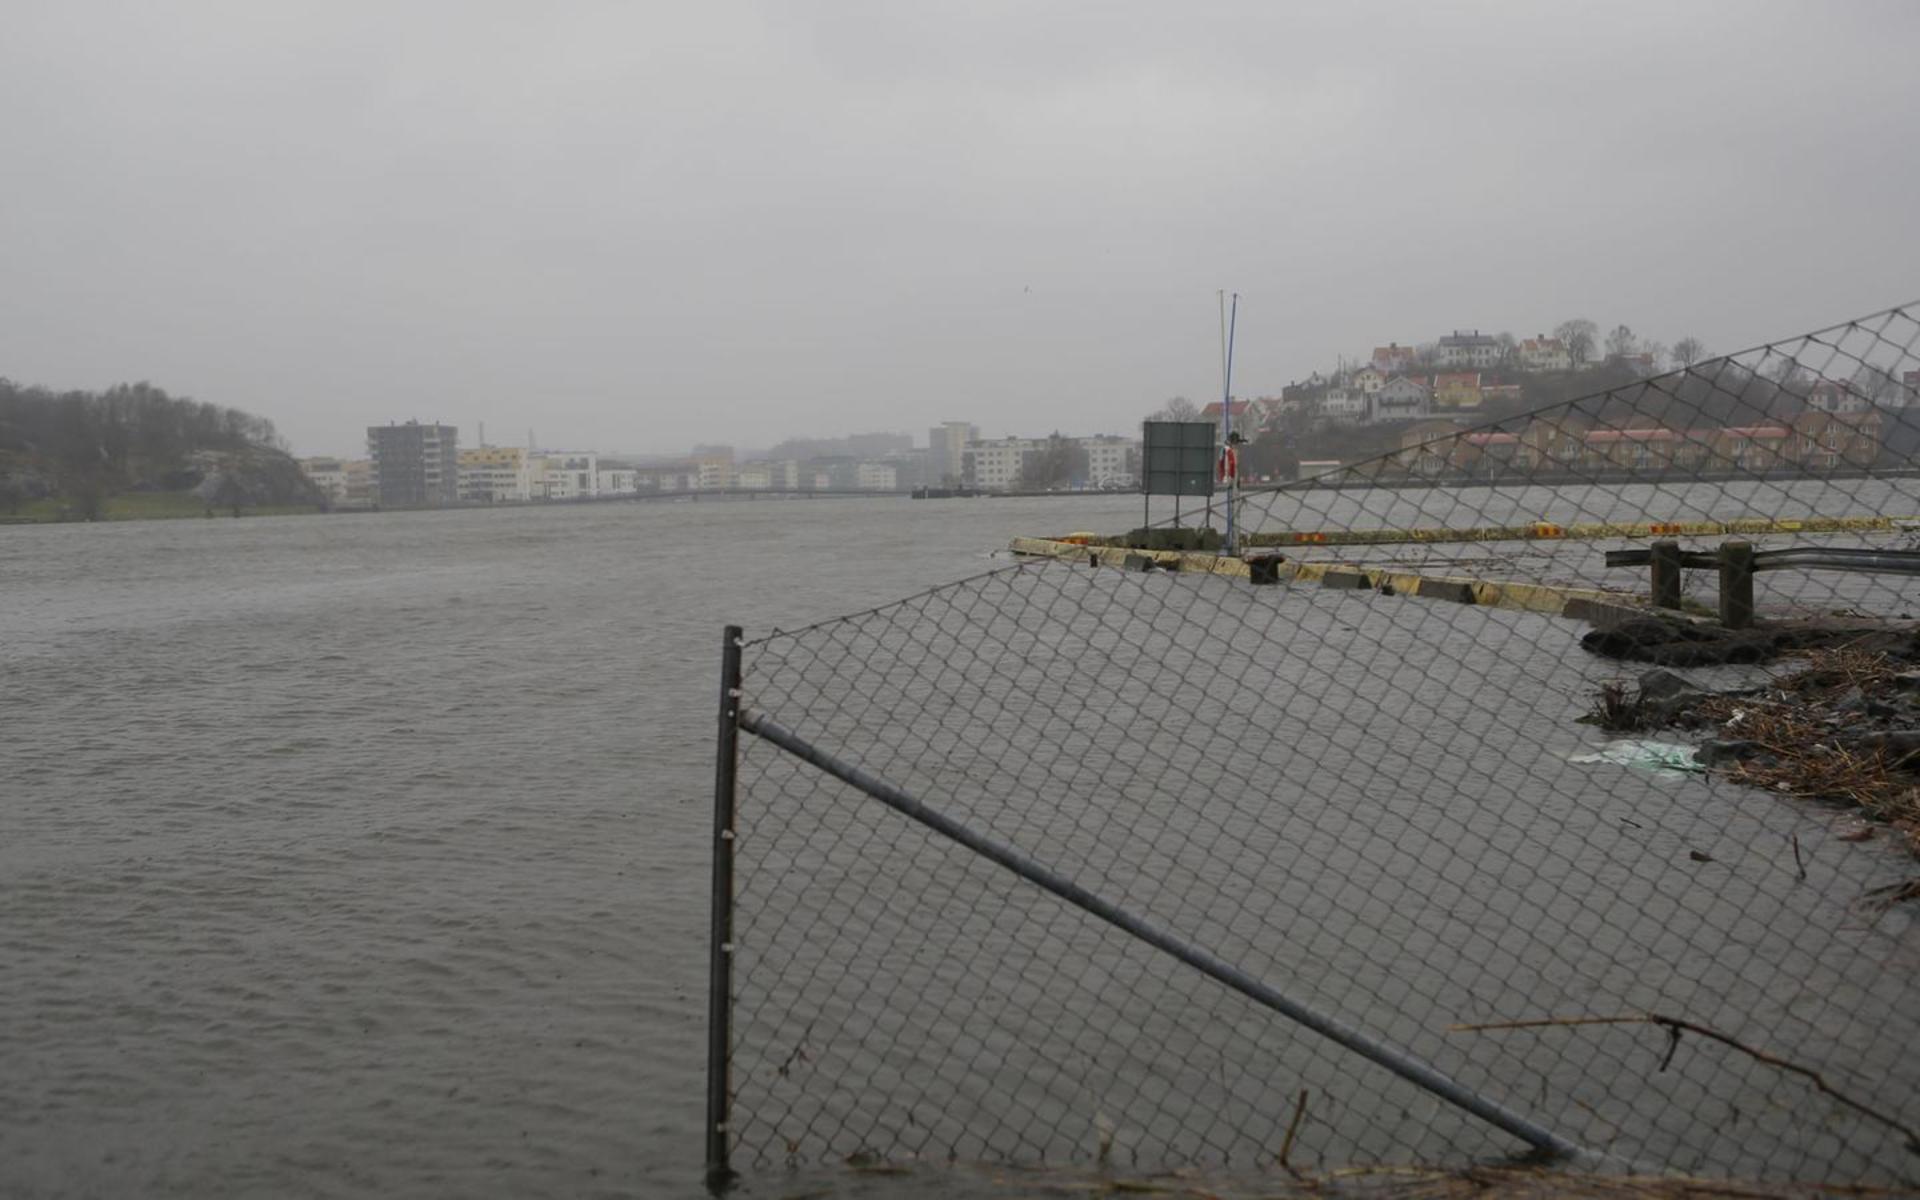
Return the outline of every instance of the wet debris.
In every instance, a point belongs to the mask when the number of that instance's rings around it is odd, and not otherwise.
[[[1597,750],[1570,756],[1569,761],[1578,764],[1609,764],[1637,768],[1661,774],[1692,774],[1705,770],[1696,760],[1693,746],[1643,739],[1613,740]]]
[[[1679,729],[1701,735],[1692,760],[1700,767],[1736,783],[1849,810],[1854,819],[1835,834],[1841,840],[1867,840],[1878,830],[1895,833],[1920,858],[1920,651],[1907,631],[1893,638],[1856,635],[1836,645],[1792,648],[1801,664],[1762,686],[1711,692],[1668,670],[1647,671],[1634,683],[1611,681],[1598,688],[1592,710],[1580,720],[1617,734]],[[1920,878],[1869,893],[1875,910],[1920,897]]]
[[[1745,1200],[1816,1200],[1838,1196],[1887,1197],[1912,1194],[1910,1189],[1876,1187],[1851,1181],[1789,1182],[1690,1177],[1676,1173],[1650,1175],[1593,1173],[1533,1164],[1484,1164],[1460,1166],[1362,1165],[1280,1174],[1264,1164],[1253,1172],[1181,1168],[1159,1173],[1124,1172],[1101,1166],[1003,1166],[959,1164],[944,1169],[917,1163],[905,1173],[929,1194],[991,1195],[997,1197],[1107,1197],[1160,1196],[1190,1200],[1321,1200],[1331,1197],[1358,1200],[1631,1200],[1699,1200],[1703,1197],[1736,1197]],[[858,1187],[871,1170],[857,1166],[812,1172],[788,1186],[821,1184],[820,1190],[785,1191],[784,1197],[869,1194]],[[891,1183],[884,1194],[895,1195],[905,1185]]]
[[[1891,654],[1920,672],[1920,632],[1908,625],[1890,626],[1880,623],[1821,621],[1777,622],[1738,631],[1673,617],[1637,616],[1593,629],[1581,639],[1582,648],[1599,656],[1671,667],[1765,664],[1790,654],[1825,649],[1858,649]]]

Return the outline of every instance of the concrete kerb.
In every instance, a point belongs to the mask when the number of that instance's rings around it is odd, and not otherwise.
[[[1608,620],[1647,611],[1646,600],[1636,594],[1597,589],[1449,576],[1432,576],[1340,562],[1286,560],[1259,562],[1259,574],[1281,584],[1315,584],[1325,587],[1377,590],[1390,587],[1397,595],[1564,616],[1587,621]],[[1045,538],[1015,537],[1008,547],[1014,555],[1049,559],[1136,570],[1158,568],[1185,573],[1209,574],[1252,580],[1256,569],[1245,559],[1201,552],[1156,551],[1133,549],[1118,553],[1111,547],[1064,542]]]

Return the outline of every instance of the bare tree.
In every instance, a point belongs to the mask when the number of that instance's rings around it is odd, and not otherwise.
[[[1708,352],[1704,343],[1695,337],[1687,336],[1676,341],[1671,350],[1673,360],[1681,366],[1687,367],[1707,357]]]
[[[1199,408],[1190,400],[1183,396],[1175,396],[1167,401],[1161,408],[1148,416],[1146,420],[1157,421],[1193,422],[1201,419]]]
[[[1814,375],[1800,364],[1792,355],[1780,353],[1770,348],[1767,354],[1764,374],[1778,385],[1779,390],[1794,399],[1804,399],[1815,379]]]
[[[1896,406],[1904,390],[1898,379],[1889,371],[1875,364],[1863,363],[1853,374],[1848,382],[1849,390],[1865,398],[1875,405]]]
[[[1592,321],[1582,318],[1565,321],[1555,327],[1554,336],[1563,342],[1575,367],[1583,366],[1592,359],[1598,343],[1598,327]]]
[[[1088,454],[1076,440],[1067,438],[1056,431],[1049,436],[1044,447],[1029,453],[1022,465],[1020,484],[1026,490],[1053,490],[1065,488],[1086,477]]]
[[[1609,357],[1622,359],[1632,356],[1636,351],[1637,341],[1631,329],[1623,323],[1615,327],[1605,338],[1605,347]]]

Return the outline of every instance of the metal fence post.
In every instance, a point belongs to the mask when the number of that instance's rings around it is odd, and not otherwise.
[[[1722,544],[1719,550],[1720,568],[1719,606],[1721,623],[1728,629],[1744,629],[1752,626],[1754,605],[1754,552],[1751,542],[1731,541]]]
[[[717,744],[713,826],[707,1084],[705,1156],[707,1184],[715,1189],[731,1178],[729,1129],[730,1103],[729,1056],[731,1041],[733,930],[733,866],[742,633],[740,626],[726,626],[724,633]]]
[[[1679,543],[1675,541],[1654,541],[1651,545],[1651,601],[1655,608],[1676,609],[1681,608],[1681,560]]]

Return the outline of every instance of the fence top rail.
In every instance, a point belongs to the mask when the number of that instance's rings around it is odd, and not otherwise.
[[[864,609],[836,615],[790,629],[773,628],[766,634],[745,639],[743,646],[752,647],[803,636],[824,629],[901,610],[923,601],[946,594],[977,587],[988,581],[1040,569],[1046,564],[1029,560],[1023,560],[1012,564],[995,568],[932,587]]]

